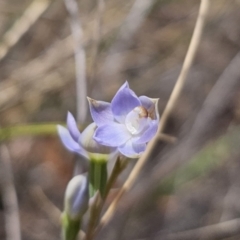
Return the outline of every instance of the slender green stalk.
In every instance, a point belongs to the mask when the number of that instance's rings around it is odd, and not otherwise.
[[[128,162],[128,159],[124,158],[125,159],[121,159],[121,157],[117,157],[119,158],[117,159],[113,169],[105,188],[105,194],[101,197],[98,193],[93,204],[91,208],[90,214],[90,218],[87,231],[85,240],[90,240],[93,238],[95,230],[95,226],[96,227],[99,220],[102,209],[106,199],[111,189],[117,178],[120,174],[126,167]]]
[[[103,159],[90,159],[89,181],[89,185],[90,197],[93,197],[95,193],[99,190],[99,191],[102,197],[103,196],[105,195],[105,190],[107,182],[107,160]]]
[[[70,219],[68,215],[65,213],[63,213],[62,218],[62,236],[63,240],[76,240],[79,232],[80,230],[81,224],[81,220],[74,220]]]
[[[57,135],[57,127],[56,129],[57,124],[66,125],[63,123],[56,123],[52,122],[54,123],[41,123],[25,125],[10,126],[8,127],[0,128],[0,141],[5,140],[9,140],[15,137],[24,136],[38,136],[53,135]],[[80,130],[82,127],[83,126],[80,126]]]
[[[36,135],[57,134],[56,125],[58,124],[53,123],[50,123],[46,124],[36,124],[26,125],[12,126],[4,128],[0,128],[0,140],[8,140],[15,137],[22,136],[28,136],[28,135],[32,136]]]

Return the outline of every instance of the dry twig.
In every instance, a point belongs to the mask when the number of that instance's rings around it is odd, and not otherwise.
[[[198,240],[202,239],[207,240],[218,239],[222,239],[230,237],[236,235],[240,233],[240,219],[235,219],[228,221],[219,223],[212,225],[207,226],[196,229],[188,230],[186,231],[167,234],[161,234],[161,233],[156,237],[153,239],[176,240]]]
[[[97,3],[97,14],[96,21],[95,40],[95,44],[93,50],[91,73],[91,78],[90,76],[89,82],[92,86],[93,83],[94,78],[95,79],[97,71],[97,64],[99,57],[99,49],[102,36],[102,28],[103,16],[105,9],[105,0],[98,0]]]
[[[54,225],[59,226],[60,224],[61,211],[53,204],[45,194],[40,186],[35,186],[30,189],[30,193],[33,198],[38,206],[46,213]]]
[[[69,13],[71,26],[72,34],[74,41],[74,52],[75,60],[76,82],[76,94],[77,100],[76,98],[77,112],[77,119],[81,125],[85,121],[87,114],[87,93],[86,70],[86,56],[85,51],[83,45],[83,32],[80,21],[79,14],[78,10],[79,11],[77,2],[74,0],[64,0],[67,9]]]
[[[19,213],[17,196],[16,191],[14,184],[14,179],[9,151],[6,145],[2,144],[1,147],[1,156],[0,167],[1,175],[0,173],[1,179],[1,190],[4,208],[5,226],[6,230],[7,240],[21,240],[21,233],[19,217]]]
[[[35,186],[30,189],[29,189],[32,196],[35,201],[39,206],[48,216],[54,225],[59,226],[61,221],[61,213],[60,209],[57,208],[45,194],[41,187],[39,186]],[[80,229],[79,235],[79,239],[82,239],[84,236],[85,238],[85,233],[81,230]]]
[[[156,0],[135,0],[135,1],[128,15],[124,21],[120,30],[118,38],[109,51],[108,56],[105,61],[103,66],[103,70],[105,74],[111,75],[116,73],[120,68],[122,64],[124,57],[124,50],[128,48],[132,41],[131,40],[136,32],[141,27],[142,23],[146,17],[149,9],[153,4]]]
[[[30,99],[45,93],[52,90],[63,87],[66,83],[70,81],[71,79],[63,77],[55,69],[59,66],[67,61],[74,53],[73,41],[72,36],[70,36],[62,40],[57,40],[48,50],[38,57],[25,64],[25,65],[13,71],[6,79],[2,79],[0,83],[0,111],[7,109],[17,104],[21,101],[29,100]],[[107,27],[101,32],[103,37],[111,32],[118,27],[118,22],[114,21],[109,23]],[[91,35],[87,33],[83,36],[84,38],[82,43],[86,48],[91,42]],[[92,29],[91,21],[90,20],[86,29]],[[96,14],[94,13],[89,16],[89,19],[94,18],[92,17]],[[50,77],[51,81],[48,81]],[[29,94],[31,95],[29,98]]]
[[[17,44],[17,43],[20,39],[40,17],[50,5],[51,1],[49,0],[34,0],[24,12],[22,16],[18,19],[16,21],[14,25],[6,32],[1,41],[0,48],[0,61],[4,58],[12,47]]]

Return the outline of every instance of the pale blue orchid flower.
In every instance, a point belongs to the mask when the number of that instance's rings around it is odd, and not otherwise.
[[[158,104],[158,99],[153,99],[143,96],[138,97],[129,87],[128,82],[125,82],[118,91],[114,97],[111,103],[96,100],[89,98],[88,99],[90,107],[90,111],[93,119],[97,126],[97,128],[93,137],[100,144],[111,147],[116,147],[120,153],[130,158],[137,158],[145,151],[146,145],[154,136],[156,134],[159,122],[159,116],[157,104]]]

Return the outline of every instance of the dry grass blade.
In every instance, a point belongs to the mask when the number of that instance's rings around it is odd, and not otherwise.
[[[85,51],[83,45],[83,31],[81,26],[80,21],[77,2],[74,0],[65,0],[64,2],[69,13],[70,19],[71,29],[74,42],[74,52],[75,60],[76,82],[76,92],[77,100],[76,98],[77,112],[77,119],[80,123],[84,123],[85,120],[87,115],[87,93],[86,70],[86,56]]]
[[[18,19],[17,19],[15,23],[5,34],[2,39],[0,46],[0,61],[6,56],[8,52],[20,39],[30,28],[38,19],[44,12],[49,6],[51,2],[50,0],[34,0],[30,5],[24,12],[22,16]]]
[[[6,145],[2,144],[1,148],[1,159],[0,163],[1,179],[1,190],[4,208],[5,225],[6,231],[7,240],[21,240],[21,233],[19,217],[19,213],[17,196],[16,191],[14,184],[14,178],[12,170],[12,166],[9,151]]]
[[[70,36],[64,39],[55,41],[43,54],[27,63],[23,66],[15,70],[5,79],[0,82],[0,111],[2,111],[16,105],[21,101],[25,101],[25,96],[28,100],[30,99],[26,96],[29,88],[33,94],[33,96],[40,95],[52,90],[57,90],[55,89],[62,88],[68,82],[72,80],[67,77],[63,76],[56,71],[55,69],[62,64],[66,63],[69,58],[73,56],[74,52],[73,38]],[[92,32],[93,25],[90,20],[87,27],[91,31],[84,33],[82,45],[86,47],[91,43],[92,35],[88,32]],[[110,33],[119,26],[117,21],[112,21],[102,32],[102,36],[104,37]],[[92,17],[96,14],[94,13],[89,16],[89,19],[94,18]],[[55,70],[54,72],[51,70]]]
[[[142,24],[142,23],[146,17],[148,12],[148,9],[154,4],[155,0],[147,0],[149,1],[141,0],[136,0],[133,5],[128,15],[124,21],[120,30],[118,38],[109,51],[109,55],[105,61],[103,66],[103,70],[105,74],[110,75],[117,73],[121,66],[124,58],[124,54],[123,51],[130,45],[132,41],[131,41],[134,35]]]
[[[198,240],[203,239],[207,240],[216,239],[223,239],[236,235],[240,233],[240,219],[234,219],[229,221],[218,223],[216,224],[203,227],[186,231],[167,234],[158,234],[160,235],[153,239],[155,240],[159,239],[172,240]]]
[[[93,50],[92,58],[91,75],[89,81],[89,82],[92,86],[94,84],[93,81],[95,78],[97,73],[97,69],[99,56],[100,43],[102,38],[103,19],[103,15],[105,10],[105,1],[103,0],[98,0],[97,3],[97,14],[96,21],[95,40],[95,44]]]

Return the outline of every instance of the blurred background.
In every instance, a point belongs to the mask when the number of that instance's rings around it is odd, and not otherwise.
[[[110,223],[99,232],[96,239],[216,239],[240,239],[240,171],[240,61],[238,56],[240,48],[240,0],[211,0],[205,28],[197,54],[181,95],[167,123],[165,132],[177,141],[160,141],[151,159],[146,165],[133,188],[122,200],[118,210]],[[6,236],[9,226],[8,215],[15,210],[11,208],[11,198],[16,190],[18,201],[22,240],[59,239],[60,233],[60,213],[62,209],[64,190],[72,175],[75,156],[63,148],[56,134],[55,124],[65,122],[67,111],[71,111],[76,117],[76,77],[74,51],[69,15],[63,0],[0,0],[0,138],[1,142],[0,185],[0,239],[14,239]],[[160,116],[163,111],[179,74],[188,48],[198,13],[200,0],[105,0],[105,4],[98,8],[99,0],[77,0],[82,30],[82,42],[86,56],[87,95],[95,99],[110,101],[119,87],[127,80],[136,94],[160,99],[159,104]],[[188,235],[175,236],[175,232],[199,228],[205,226],[213,226],[208,236],[204,238],[201,231]],[[122,186],[136,160],[132,160],[125,172],[120,177],[116,187]],[[172,163],[177,162],[180,167],[171,172],[166,170],[168,162]],[[89,111],[85,123],[91,122]],[[148,189],[144,195],[144,186]],[[109,197],[107,204],[113,199]],[[233,223],[227,221],[235,219]]]

